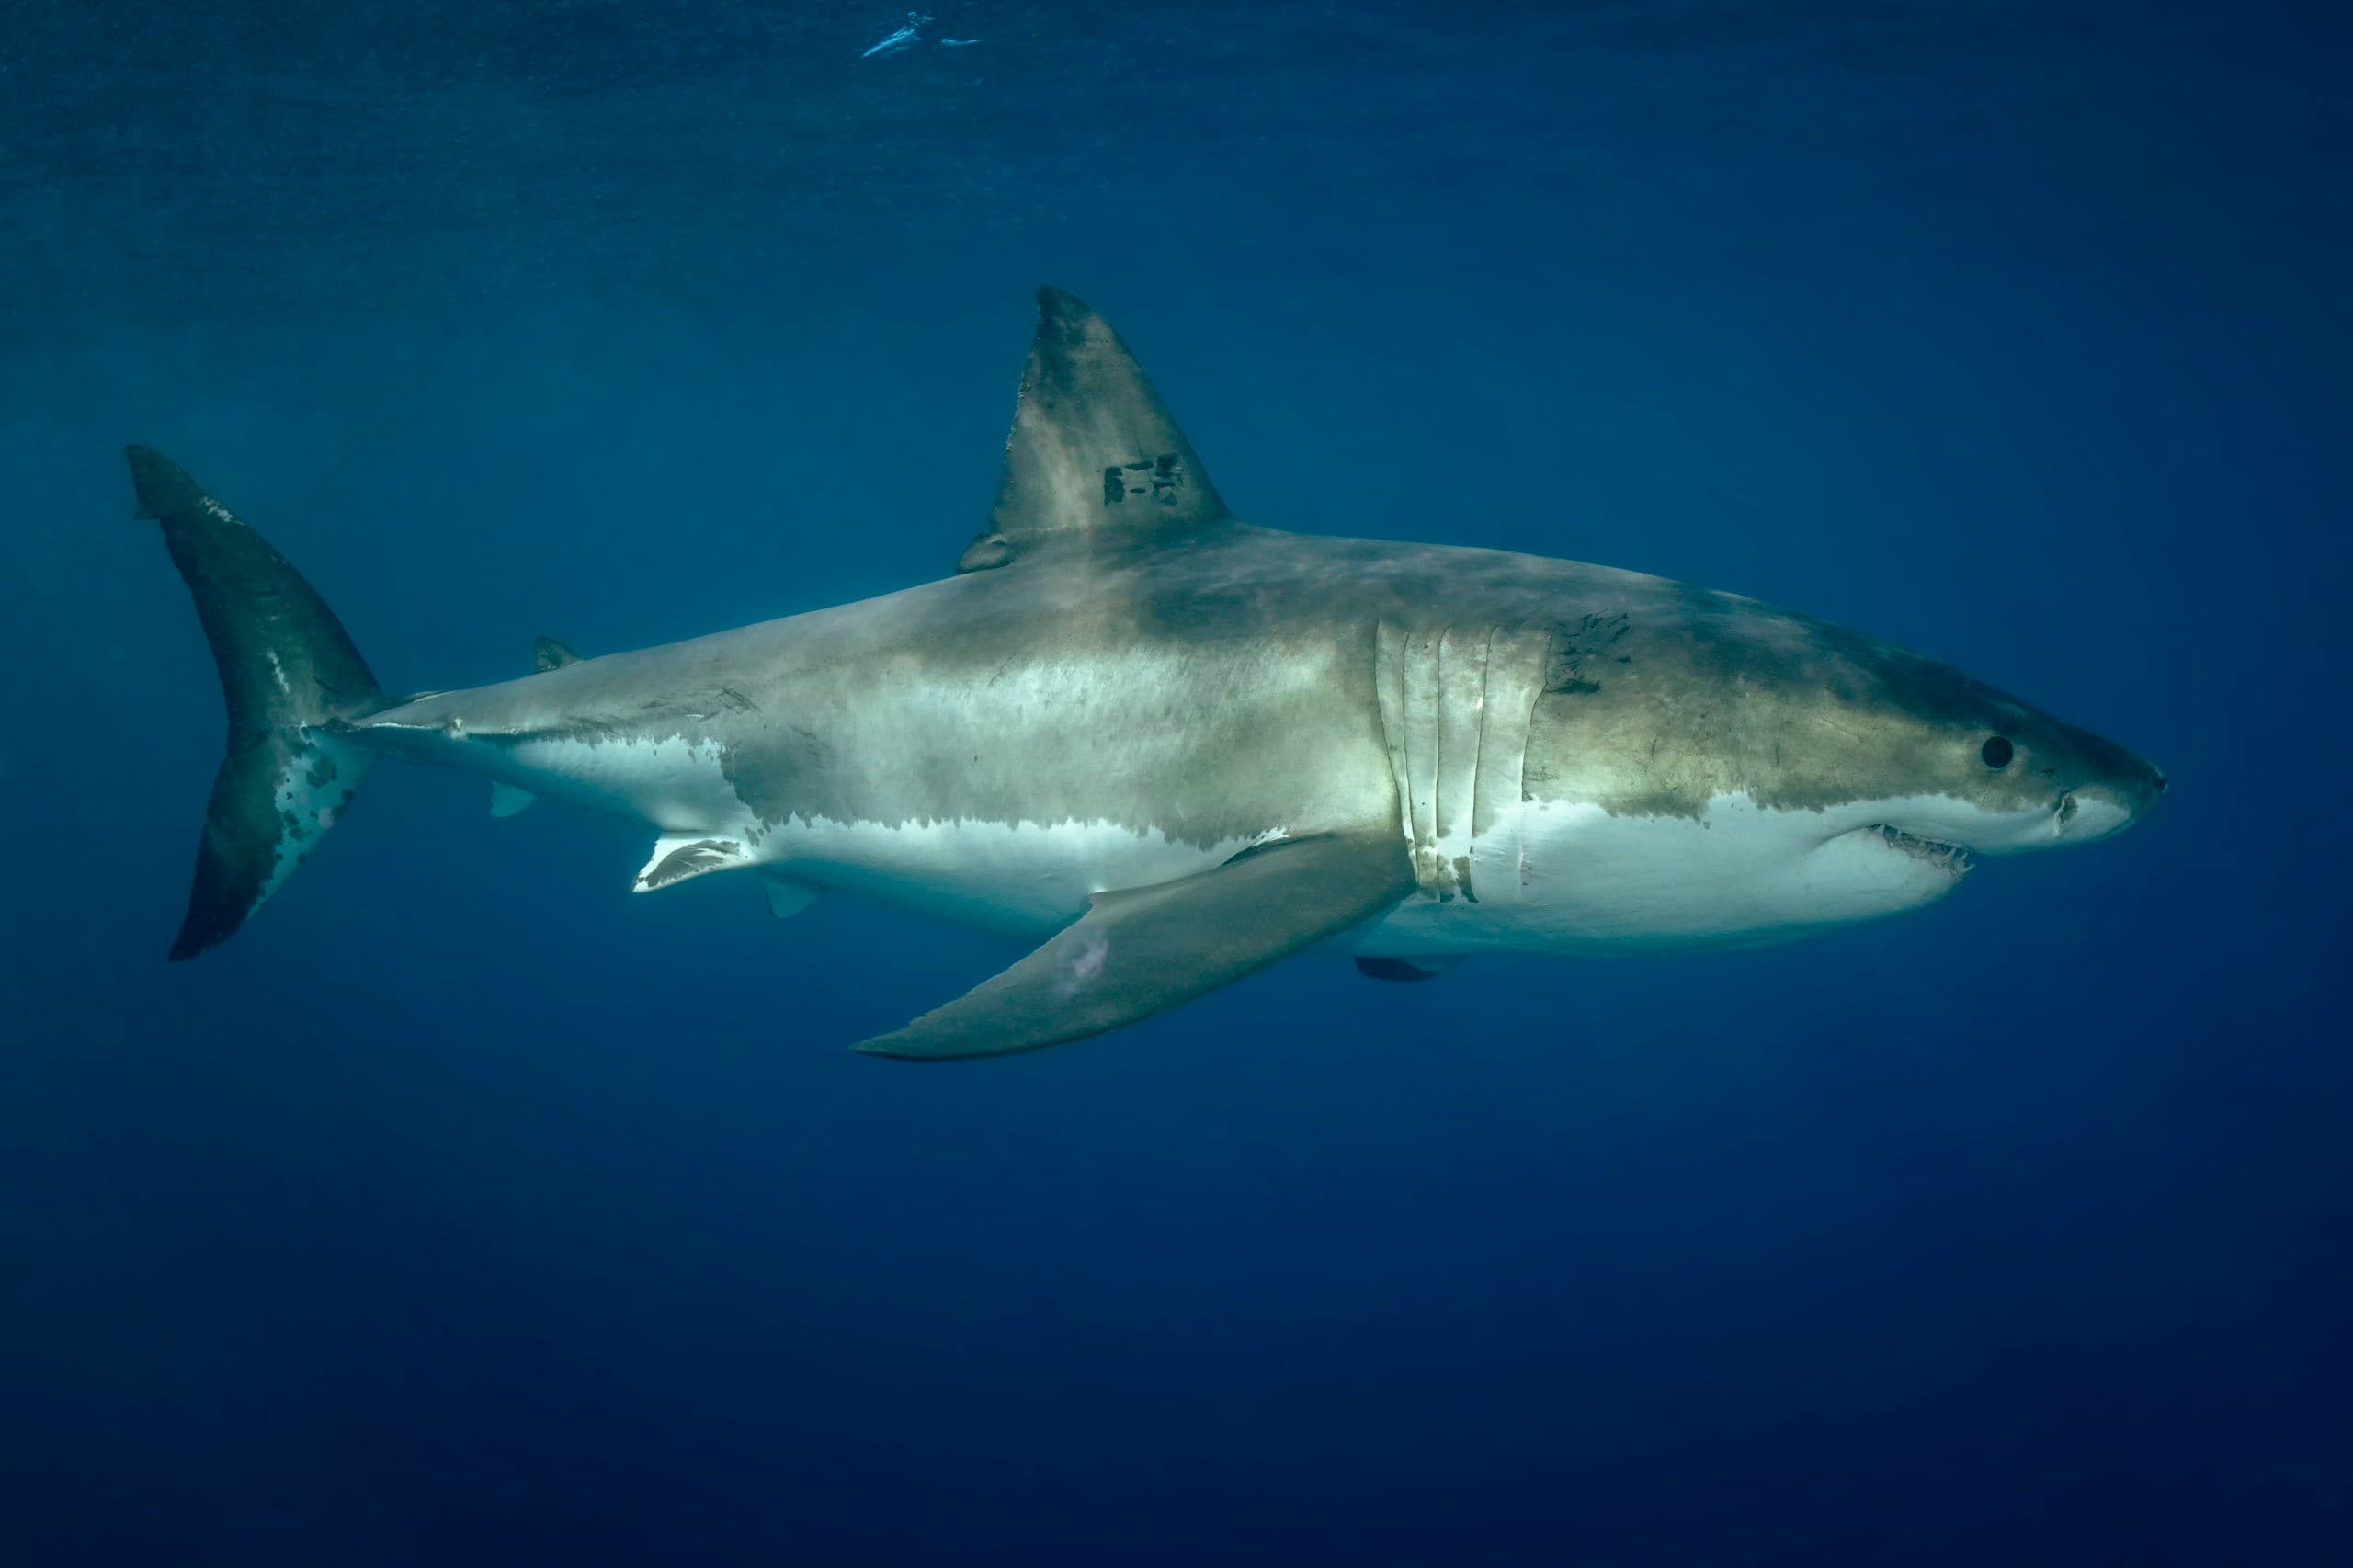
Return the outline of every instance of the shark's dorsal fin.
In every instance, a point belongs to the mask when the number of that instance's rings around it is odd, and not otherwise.
[[[1230,515],[1192,449],[1123,343],[1100,315],[1065,290],[1050,286],[1040,290],[1040,320],[1022,378],[999,491],[988,526],[965,551],[958,568],[966,572],[1002,565],[1044,540],[1110,528],[1126,533],[1182,531]]]
[[[533,650],[535,673],[542,673],[581,662],[581,656],[564,643],[555,639],[542,635],[534,640]]]

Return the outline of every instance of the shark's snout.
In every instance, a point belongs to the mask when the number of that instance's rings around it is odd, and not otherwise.
[[[2086,843],[2119,833],[2150,814],[2165,793],[2169,781],[2163,770],[2141,758],[2133,757],[2129,767],[2115,768],[2100,778],[2063,792],[2056,810],[2059,839],[2071,844]]]

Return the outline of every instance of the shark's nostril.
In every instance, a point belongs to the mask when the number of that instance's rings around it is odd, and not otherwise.
[[[2063,829],[2077,815],[2078,804],[2075,792],[2070,790],[2061,797],[2056,812],[2057,825]]]
[[[2153,769],[2153,785],[2156,793],[2162,795],[2166,790],[2168,784],[2168,778],[2161,771]]]

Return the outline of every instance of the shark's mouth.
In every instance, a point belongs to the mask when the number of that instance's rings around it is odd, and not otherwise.
[[[1893,849],[1936,865],[1957,879],[1966,873],[1973,864],[1971,853],[1966,847],[1915,835],[1883,823],[1866,830],[1878,834],[1885,844]]]

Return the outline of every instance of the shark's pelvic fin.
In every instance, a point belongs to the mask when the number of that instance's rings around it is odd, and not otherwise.
[[[963,552],[960,572],[999,566],[1054,537],[1097,530],[1177,533],[1225,518],[1229,514],[1197,456],[1125,346],[1103,318],[1069,292],[1049,286],[1040,290],[1040,320],[1022,378],[999,491],[988,526]]]
[[[558,640],[542,635],[535,639],[533,647],[535,673],[542,673],[581,662],[581,655]]]
[[[770,911],[778,919],[790,918],[806,909],[820,895],[817,888],[771,873],[761,876]]]
[[[227,718],[225,754],[212,786],[186,917],[168,956],[190,958],[225,940],[291,875],[341,814],[373,761],[373,754],[335,736],[336,725],[383,707],[387,699],[343,627],[310,585],[267,541],[166,458],[148,448],[126,449],[141,517],[159,521],[167,549],[191,596],[217,666]]]
[[[659,838],[648,861],[634,878],[633,892],[643,892],[656,891],[694,877],[753,863],[743,841],[722,835],[704,834],[665,834]]]
[[[857,1048],[869,1054],[914,1059],[952,1059],[1021,1051],[1074,1040],[1136,1021],[1211,991],[1385,912],[1415,888],[1403,842],[1393,835],[1328,835],[1281,842],[1249,851],[1211,870],[1155,886],[1097,895],[1086,915],[1009,969],[952,1003]]]
[[[1428,981],[1449,972],[1462,962],[1461,955],[1398,957],[1392,956],[1358,957],[1353,960],[1358,972],[1370,979],[1406,983]]]
[[[491,785],[490,813],[493,818],[506,818],[518,813],[537,801],[538,796],[528,790],[506,782],[494,780]]]

